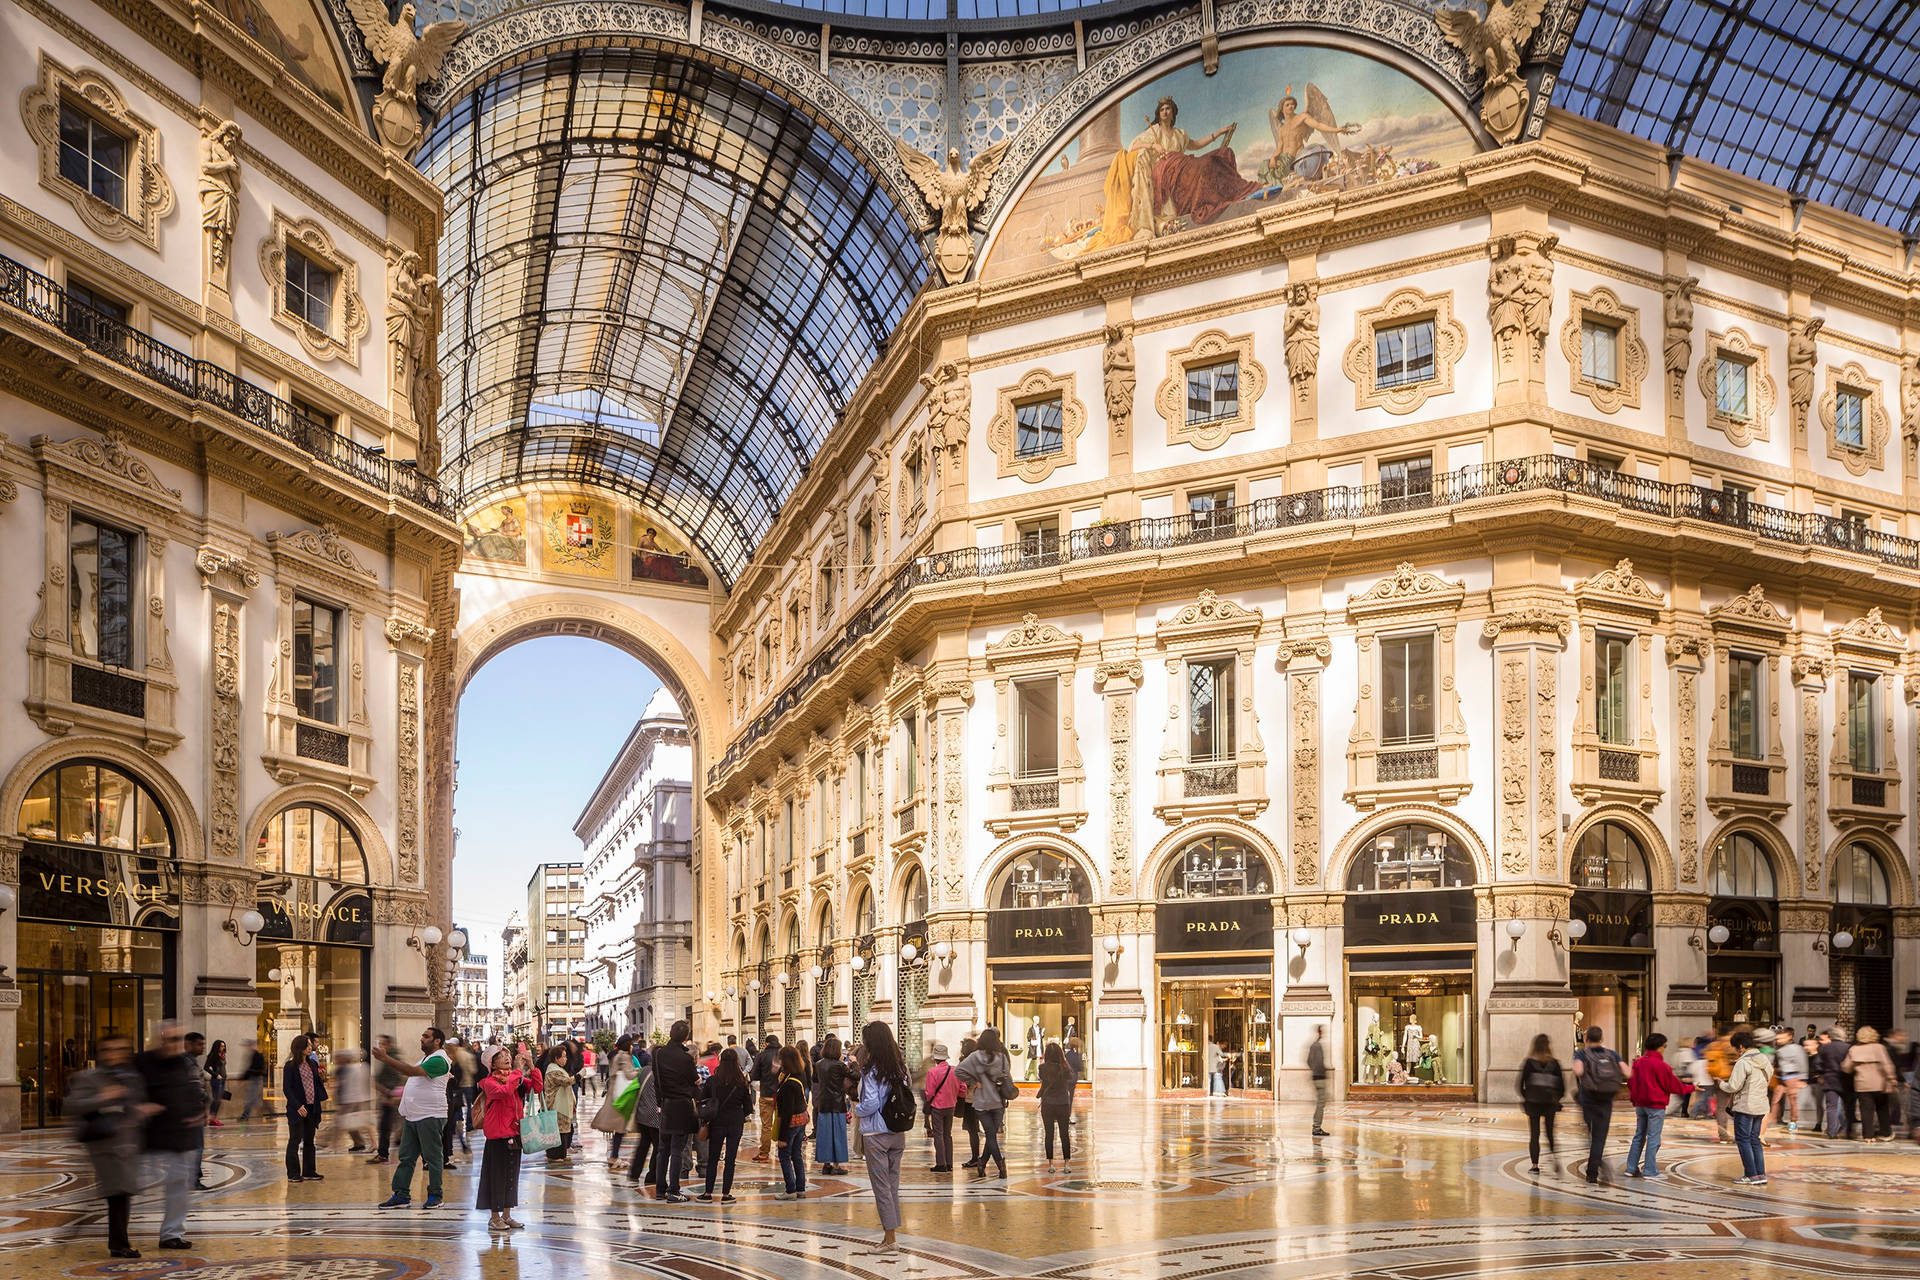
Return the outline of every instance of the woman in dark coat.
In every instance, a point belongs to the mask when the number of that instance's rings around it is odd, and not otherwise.
[[[288,1060],[283,1066],[282,1094],[289,1132],[285,1155],[286,1174],[290,1183],[324,1179],[316,1171],[315,1137],[322,1117],[322,1104],[328,1096],[324,1075],[311,1056],[311,1037],[300,1034],[292,1043]]]
[[[108,1206],[108,1244],[112,1258],[138,1259],[142,1254],[131,1247],[128,1231],[132,1196],[142,1189],[141,1164],[144,1125],[156,1108],[149,1105],[142,1075],[132,1065],[132,1043],[123,1036],[107,1036],[96,1047],[96,1066],[75,1076],[64,1099],[65,1113],[74,1119],[95,1171],[97,1188]]]
[[[1549,1037],[1543,1033],[1535,1036],[1529,1053],[1520,1066],[1517,1085],[1529,1123],[1529,1146],[1532,1172],[1539,1172],[1540,1142],[1543,1126],[1549,1153],[1557,1153],[1554,1136],[1554,1120],[1566,1091],[1563,1069],[1551,1052]]]

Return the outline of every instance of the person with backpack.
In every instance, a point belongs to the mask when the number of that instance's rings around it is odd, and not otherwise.
[[[752,1058],[747,1077],[759,1087],[760,1146],[753,1158],[757,1163],[768,1163],[773,1148],[778,1126],[775,1103],[778,1086],[780,1041],[776,1035],[769,1034],[757,1055]],[[752,1053],[752,1044],[750,1040],[748,1048]]]
[[[952,1172],[952,1127],[955,1109],[960,1100],[960,1081],[949,1060],[949,1050],[944,1043],[936,1041],[929,1046],[929,1065],[924,1086],[929,1130],[934,1150],[934,1163],[929,1172]]]
[[[73,1077],[64,1100],[67,1115],[74,1120],[74,1136],[85,1148],[94,1170],[97,1190],[106,1203],[109,1256],[116,1259],[140,1259],[141,1253],[132,1247],[129,1234],[131,1199],[142,1189],[141,1160],[144,1133],[149,1117],[159,1109],[148,1103],[143,1075],[134,1068],[131,1040],[110,1032],[96,1043],[96,1066]]]
[[[883,1233],[875,1253],[890,1253],[896,1250],[896,1235],[900,1222],[899,1197],[900,1166],[907,1136],[915,1122],[915,1102],[911,1079],[892,1029],[884,1022],[872,1021],[862,1028],[861,1037],[866,1063],[853,1111],[865,1140],[866,1165]]]
[[[1604,1032],[1598,1025],[1590,1025],[1585,1034],[1585,1046],[1575,1051],[1573,1067],[1576,1083],[1576,1096],[1589,1132],[1589,1150],[1586,1179],[1590,1185],[1612,1180],[1605,1163],[1605,1147],[1614,1103],[1625,1082],[1625,1070],[1618,1055],[1603,1045]]]
[[[1561,1108],[1565,1092],[1564,1071],[1552,1052],[1548,1035],[1541,1033],[1534,1037],[1530,1049],[1518,1072],[1517,1085],[1529,1126],[1530,1172],[1538,1173],[1540,1168],[1540,1146],[1543,1129],[1549,1154],[1557,1154],[1554,1130],[1555,1117]]]
[[[755,1108],[754,1091],[740,1065],[740,1055],[728,1052],[719,1054],[713,1071],[703,1086],[699,1115],[707,1131],[704,1191],[695,1198],[703,1202],[713,1202],[716,1173],[721,1175],[720,1204],[736,1203],[731,1191],[739,1148],[747,1120]]]
[[[1661,1178],[1656,1162],[1668,1107],[1674,1097],[1692,1093],[1693,1086],[1679,1080],[1663,1056],[1668,1039],[1660,1033],[1652,1033],[1643,1040],[1642,1053],[1632,1064],[1628,1092],[1636,1111],[1635,1131],[1629,1147],[1626,1169],[1627,1177]]]
[[[1731,1112],[1735,1139],[1743,1165],[1743,1176],[1735,1181],[1737,1185],[1767,1185],[1764,1154],[1759,1135],[1762,1120],[1769,1109],[1773,1067],[1771,1060],[1755,1046],[1752,1031],[1743,1027],[1729,1037],[1730,1045],[1739,1055],[1727,1077],[1720,1085]]]
[[[982,1148],[975,1170],[975,1180],[986,1179],[988,1164],[996,1165],[999,1178],[1006,1179],[1007,1167],[1000,1140],[1006,1102],[1018,1094],[1018,1087],[1010,1080],[1010,1061],[997,1028],[987,1027],[980,1032],[975,1050],[964,1058],[957,1069],[968,1099],[979,1119],[983,1132]]]

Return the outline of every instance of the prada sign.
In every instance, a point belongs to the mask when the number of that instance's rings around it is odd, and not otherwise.
[[[1450,944],[1471,944],[1475,937],[1475,905],[1472,891],[1467,889],[1370,893],[1347,893],[1345,900],[1345,946],[1350,947],[1424,946]]]
[[[993,910],[988,912],[988,954],[1005,959],[1031,956],[1077,956],[1091,954],[1091,921],[1089,908],[1085,906]]]
[[[1643,892],[1580,889],[1573,894],[1569,917],[1586,921],[1587,933],[1576,945],[1581,948],[1651,949],[1653,945],[1651,895]]]
[[[1273,907],[1266,897],[1249,898],[1195,899],[1159,903],[1156,915],[1156,951],[1161,953],[1272,951],[1274,943]]]
[[[87,849],[27,842],[21,853],[20,918],[93,925],[178,930],[181,898],[178,874],[170,862],[107,849]]]

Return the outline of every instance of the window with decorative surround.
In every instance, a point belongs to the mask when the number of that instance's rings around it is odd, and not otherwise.
[[[1046,479],[1057,467],[1073,465],[1077,459],[1077,440],[1085,427],[1086,410],[1075,394],[1075,376],[1035,369],[1024,375],[1015,386],[1000,390],[998,408],[988,427],[988,442],[997,459],[997,476],[1037,483]]]
[[[1723,332],[1708,332],[1704,355],[1697,369],[1698,384],[1705,401],[1708,425],[1726,436],[1738,448],[1770,439],[1770,421],[1777,395],[1776,385],[1768,370],[1768,349],[1755,344],[1741,328],[1735,327]]]
[[[986,646],[985,659],[994,683],[997,728],[994,755],[989,774],[986,825],[997,837],[1030,830],[1074,831],[1086,822],[1085,775],[1073,719],[1074,675],[1083,638],[1028,614],[1001,638]]]
[[[1158,624],[1154,643],[1164,652],[1167,683],[1166,725],[1157,770],[1159,785],[1154,811],[1171,824],[1198,817],[1234,816],[1249,819],[1267,807],[1266,758],[1253,700],[1253,655],[1263,618],[1262,612],[1219,597],[1211,589]]]
[[[1891,435],[1889,417],[1884,407],[1880,382],[1869,377],[1859,362],[1851,362],[1838,368],[1827,368],[1825,393],[1819,407],[1825,430],[1828,455],[1841,463],[1854,477],[1885,469],[1886,448]]]
[[[1458,616],[1466,589],[1403,561],[1393,573],[1348,602],[1347,617],[1354,627],[1361,682],[1349,736],[1347,801],[1363,811],[1387,803],[1422,801],[1451,804],[1469,791],[1468,739],[1454,676]]]
[[[1562,347],[1569,364],[1572,391],[1587,398],[1597,411],[1609,414],[1641,406],[1641,387],[1649,367],[1648,351],[1640,335],[1639,310],[1624,304],[1609,288],[1599,287],[1589,292],[1573,291],[1570,296],[1570,315],[1562,329]]]
[[[909,434],[901,456],[899,485],[896,504],[900,520],[900,536],[903,542],[917,529],[926,509],[927,500],[926,485],[927,462],[924,431],[917,430]]]
[[[1661,795],[1652,689],[1652,644],[1666,601],[1636,572],[1630,560],[1622,559],[1612,568],[1576,583],[1570,591],[1576,603],[1583,669],[1580,700],[1572,735],[1573,762],[1571,790],[1583,805],[1618,801],[1652,809]]]
[[[276,654],[267,689],[267,747],[261,759],[270,773],[283,784],[306,780],[327,782],[360,797],[376,783],[370,769],[371,727],[366,705],[364,622],[370,612],[382,617],[387,610],[376,572],[331,527],[270,535],[276,595]]]
[[[1708,611],[1715,658],[1715,714],[1709,746],[1707,804],[1717,817],[1746,811],[1776,818],[1789,807],[1785,787],[1786,763],[1781,736],[1779,709],[1781,662],[1791,628],[1790,619],[1767,599],[1758,585]]]
[[[1467,346],[1466,329],[1455,319],[1451,292],[1430,295],[1410,286],[1394,292],[1379,307],[1359,309],[1356,316],[1356,335],[1343,356],[1343,370],[1355,387],[1355,409],[1379,408],[1396,415],[1417,411],[1431,397],[1454,391],[1454,369]]]
[[[176,681],[168,641],[165,559],[173,521],[182,513],[181,493],[167,486],[127,447],[125,436],[111,430],[103,440],[89,437],[57,442],[41,435],[31,442],[44,487],[45,566],[39,608],[29,630],[29,715],[46,733],[58,735],[80,728],[138,743],[153,755],[165,753],[182,739],[175,722]]]
[[[26,131],[38,148],[40,185],[69,202],[89,231],[111,242],[133,240],[157,250],[159,223],[173,211],[176,196],[159,157],[160,133],[155,125],[130,109],[121,93],[98,72],[87,69],[72,71],[44,53],[40,54],[38,82],[22,96],[21,105]]]
[[[292,218],[276,209],[272,214],[270,233],[260,246],[259,261],[270,295],[273,322],[294,333],[305,350],[317,361],[339,360],[358,368],[359,346],[371,326],[359,285],[359,267],[353,259],[339,250],[325,228],[312,218]]]
[[[1235,434],[1253,429],[1255,407],[1266,389],[1267,371],[1254,357],[1254,340],[1251,334],[1231,336],[1219,329],[1202,332],[1189,346],[1168,352],[1166,376],[1157,389],[1156,405],[1166,425],[1168,444],[1189,444],[1201,450],[1213,450]]]
[[[1830,756],[1828,810],[1837,824],[1857,821],[1881,824],[1889,829],[1900,821],[1904,809],[1892,710],[1899,702],[1900,665],[1907,645],[1899,632],[1884,620],[1879,607],[1831,632],[1834,666],[1830,686],[1834,694],[1835,723]]]

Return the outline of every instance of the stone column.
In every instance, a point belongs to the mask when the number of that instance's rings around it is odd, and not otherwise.
[[[0,916],[0,1133],[18,1132],[22,1123],[18,1052],[18,1023],[21,995],[15,976],[18,962],[18,908],[20,885],[20,854],[24,842],[16,836],[0,834],[0,884],[14,893],[15,908]]]
[[[1278,870],[1281,883],[1301,890],[1320,886],[1322,857],[1321,802],[1322,782],[1319,679],[1333,652],[1325,635],[1290,635],[1279,651],[1277,665],[1287,681],[1288,717],[1289,828],[1288,855],[1292,862],[1291,874],[1284,867]]]
[[[1544,1029],[1571,1028],[1579,1004],[1568,986],[1569,959],[1565,946],[1565,926],[1570,913],[1572,884],[1538,883],[1525,886],[1494,885],[1478,904],[1489,913],[1490,936],[1482,933],[1482,956],[1494,979],[1485,1000],[1482,1021],[1487,1033],[1479,1052],[1479,1100],[1484,1101],[1516,1098],[1516,1068],[1528,1052],[1533,1036]],[[1508,927],[1517,920],[1525,927],[1519,939],[1511,936]],[[1558,942],[1550,935],[1557,930],[1561,936]]]
[[[1092,1082],[1099,1098],[1148,1098],[1156,1092],[1158,1073],[1157,1022],[1152,1016],[1156,1005],[1154,911],[1150,903],[1111,903],[1094,909],[1092,924],[1094,999],[1091,1052]],[[1121,950],[1109,956],[1104,947],[1104,939],[1119,937]]]
[[[1706,939],[1708,897],[1694,892],[1655,892],[1653,896],[1654,939],[1653,988],[1649,993],[1652,1029],[1667,1035],[1672,1044],[1686,1043],[1713,1019],[1716,1006],[1707,985]]]
[[[366,980],[376,1000],[372,1003],[370,1037],[388,1033],[404,1051],[417,1042],[417,1035],[438,1016],[430,988],[424,942],[417,948],[410,943],[429,922],[426,898],[422,890],[376,887],[371,890],[375,923],[373,947],[368,959]],[[530,1039],[539,1042],[544,1030],[537,1019]],[[545,983],[545,974],[529,974],[530,983]],[[529,927],[541,927],[531,921]]]
[[[986,971],[985,952],[986,924],[984,912],[940,912],[930,917],[928,930],[929,966],[928,996],[921,1010],[923,1033],[929,1041],[941,1041],[957,1057],[961,1040],[982,1025]],[[938,950],[944,942],[949,954],[942,960]]]
[[[1920,1037],[1920,905],[1894,908],[1894,972],[1895,1015],[1911,1036]]]
[[[257,878],[250,869],[188,863],[183,871],[181,929],[177,939],[178,1007],[190,1029],[202,1032],[210,1042],[225,1038],[231,1051],[256,1032],[263,1003],[257,991],[255,940],[240,927],[240,916],[256,906]]]
[[[1330,894],[1291,894],[1275,899],[1274,913],[1276,976],[1284,976],[1284,993],[1276,992],[1276,1073],[1279,1097],[1284,1101],[1312,1101],[1314,1096],[1306,1056],[1319,1027],[1326,1027],[1326,1051],[1335,1097],[1344,1097],[1357,1065],[1348,1060],[1339,988],[1344,942],[1342,899]],[[1308,944],[1303,948],[1292,939],[1294,929],[1305,929]]]
[[[1558,810],[1555,709],[1557,689],[1557,657],[1571,628],[1567,618],[1539,607],[1525,607],[1494,615],[1483,624],[1483,633],[1492,643],[1498,703],[1497,751],[1499,782],[1495,797],[1498,876],[1507,880],[1524,878],[1533,872],[1557,880]]]
[[[1832,903],[1822,900],[1809,899],[1780,903],[1778,943],[1781,954],[1780,983],[1780,1014],[1790,1023],[1803,1026],[1807,1022],[1824,1023],[1836,1018],[1839,1007],[1837,987],[1832,978],[1829,961]]]

